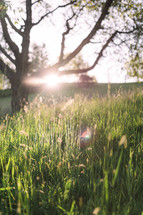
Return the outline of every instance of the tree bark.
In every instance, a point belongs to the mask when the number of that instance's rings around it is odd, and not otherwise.
[[[28,100],[28,95],[29,93],[27,87],[22,84],[20,80],[16,80],[11,83],[12,94],[12,98],[11,102],[12,110],[13,113],[18,112],[21,110],[23,110],[25,105],[27,105],[29,103]]]

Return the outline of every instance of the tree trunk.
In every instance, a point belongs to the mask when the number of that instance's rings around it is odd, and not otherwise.
[[[12,104],[12,112],[14,113],[24,109],[24,106],[28,104],[28,91],[27,89],[20,81],[16,80],[11,83],[12,95],[11,106]]]

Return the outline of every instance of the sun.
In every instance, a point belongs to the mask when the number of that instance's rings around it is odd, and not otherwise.
[[[56,87],[60,81],[60,78],[56,75],[48,75],[50,76],[46,76],[45,79],[45,83],[50,87]]]

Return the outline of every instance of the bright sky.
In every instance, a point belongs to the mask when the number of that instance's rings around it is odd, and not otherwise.
[[[101,58],[97,66],[91,71],[88,74],[92,76],[95,76],[98,82],[101,83],[105,83],[109,82],[114,83],[134,82],[138,80],[137,79],[128,77],[127,76],[126,72],[122,70],[122,65],[117,60],[114,60],[108,57],[103,59],[103,57],[102,60]],[[44,23],[39,31],[39,29],[37,28],[33,29],[32,32],[31,37],[33,42],[40,44],[44,43],[43,42],[47,45],[50,58],[54,63],[55,59],[59,56],[60,45],[61,43],[60,36],[62,36],[58,33],[58,30],[54,30],[52,27],[50,30],[51,35],[50,33],[47,39],[47,37],[49,30],[49,28],[44,27]],[[90,50],[88,51],[86,51],[85,55],[86,61],[90,63],[91,65],[94,60],[90,54]],[[74,42],[74,40],[72,44],[71,42],[71,47],[73,46]],[[42,38],[41,36],[42,34]]]
[[[31,43],[36,43],[40,44],[44,43],[46,44],[51,62],[55,63],[57,61],[55,61],[58,57],[60,52],[61,38],[61,33],[63,32],[61,28],[63,21],[57,13],[57,15],[54,21],[55,21],[55,27],[52,22],[50,26],[50,24],[43,21],[40,25],[41,26],[34,27],[31,33]],[[113,58],[111,59],[112,55],[111,57],[105,58],[100,60],[98,65],[93,70],[89,72],[90,75],[94,75],[99,83],[104,83],[109,82],[114,83],[125,82],[129,82],[136,81],[136,79],[132,78],[127,78],[126,73],[121,70],[122,65],[115,59]],[[94,61],[93,56],[92,58],[92,53],[90,53],[91,48],[87,49],[86,46],[83,52],[85,54],[83,55],[86,60],[89,64],[89,65],[93,63]],[[80,40],[80,35],[77,36],[69,45],[69,52],[73,50],[73,47],[77,47],[76,46]],[[14,2],[16,3],[16,1],[19,3],[19,1],[17,0]],[[16,39],[18,42],[17,38]]]

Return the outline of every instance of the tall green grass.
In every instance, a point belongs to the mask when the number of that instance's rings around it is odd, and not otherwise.
[[[89,98],[94,97],[107,97],[108,85],[107,83],[61,83],[55,88],[48,88],[47,85],[41,86],[38,90],[38,88],[32,91],[29,96],[29,101],[31,102],[36,97],[39,92],[42,97],[43,97],[47,98],[48,102],[53,103],[53,101],[61,102],[62,101],[67,99],[68,98],[74,98],[75,95],[84,95]],[[119,83],[111,84],[111,95],[116,95],[121,91],[125,93],[130,90],[131,91],[135,91],[138,89],[142,89],[143,85],[143,82],[139,83]],[[12,113],[11,104],[11,89],[5,90],[0,90],[0,116],[1,116],[8,113]]]
[[[20,113],[15,116],[6,116],[1,118],[0,133],[0,214],[47,214],[51,215],[62,214],[74,215],[79,214],[87,215],[91,214],[110,215],[132,215],[143,214],[143,114],[143,94],[141,90],[140,92],[126,94],[118,93],[118,95],[105,98],[88,99],[84,96],[77,96],[73,99],[66,102],[46,104],[46,102],[39,97],[30,107],[25,107],[25,113]],[[81,132],[88,127],[96,128],[96,135],[91,138],[91,145],[81,150],[79,146]]]

